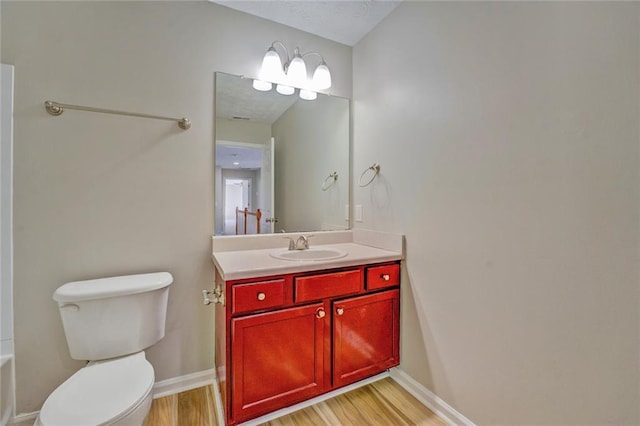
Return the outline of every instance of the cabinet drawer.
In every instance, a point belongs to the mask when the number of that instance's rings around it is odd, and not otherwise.
[[[295,302],[301,302],[319,300],[325,298],[357,293],[362,290],[362,279],[360,270],[353,270],[351,271],[339,272],[295,278]]]
[[[389,287],[396,286],[400,283],[400,268],[398,264],[393,264],[391,265],[385,265],[367,268],[366,277],[367,275],[367,290],[372,290]]]
[[[232,304],[232,313],[238,313],[262,310],[286,305],[285,279],[278,279],[275,280],[234,285],[231,290],[232,296],[231,300]]]

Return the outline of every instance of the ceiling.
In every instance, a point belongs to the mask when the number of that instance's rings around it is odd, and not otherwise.
[[[216,144],[216,150],[215,154],[216,162],[216,166],[225,169],[260,169],[263,165],[263,149],[249,146],[237,145],[221,143],[218,141]]]
[[[252,79],[245,78],[224,73],[216,72],[216,119],[248,121],[272,124],[294,103],[298,100],[298,96],[284,96],[279,94],[274,90],[267,92],[259,92],[252,88]],[[257,149],[246,144],[220,141],[216,140],[216,166],[226,169],[260,169],[263,165],[263,149]]]
[[[251,86],[254,80],[219,72],[216,75],[216,117],[231,120],[249,120],[268,124],[272,124],[298,99],[298,95],[285,96],[281,95],[274,90],[267,92],[258,92]]]
[[[208,0],[255,16],[260,17],[329,39],[352,47],[359,41],[397,6],[402,0],[332,0],[328,1],[304,0],[291,1],[287,0]]]

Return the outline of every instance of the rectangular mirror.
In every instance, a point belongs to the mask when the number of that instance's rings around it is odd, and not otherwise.
[[[301,232],[348,229],[349,182],[350,170],[350,103],[348,99],[320,94],[313,100],[300,99],[297,92],[287,97],[274,91],[259,91],[252,88],[253,79],[217,72],[215,95],[215,235],[236,235],[281,232]]]

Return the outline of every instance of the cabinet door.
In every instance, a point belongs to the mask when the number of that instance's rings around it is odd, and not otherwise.
[[[334,387],[339,387],[381,372],[399,364],[399,289],[337,301],[333,303],[334,363],[333,383]]]
[[[315,304],[237,318],[231,320],[232,344],[231,356],[232,360],[232,417],[237,422],[245,420],[314,396],[324,391],[324,348],[325,326],[328,322],[322,302]]]

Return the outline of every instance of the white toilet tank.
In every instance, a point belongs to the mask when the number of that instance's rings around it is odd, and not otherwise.
[[[55,291],[53,298],[58,304],[71,357],[80,360],[101,360],[131,354],[142,350],[154,344],[164,337],[169,286],[174,280],[169,272],[160,272],[72,282],[63,285]]]

